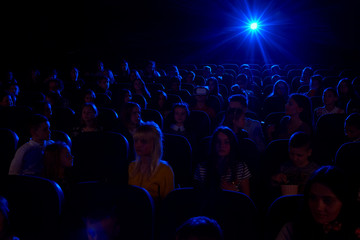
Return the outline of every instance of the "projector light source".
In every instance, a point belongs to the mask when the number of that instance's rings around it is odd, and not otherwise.
[[[258,28],[258,24],[255,22],[253,23],[251,23],[250,27],[252,30],[256,30]]]

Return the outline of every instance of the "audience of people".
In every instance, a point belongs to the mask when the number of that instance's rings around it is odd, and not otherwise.
[[[239,140],[247,138],[254,142],[262,158],[265,153],[270,140],[264,137],[264,120],[267,115],[274,112],[283,112],[285,116],[279,122],[273,133],[271,140],[289,139],[288,149],[289,161],[282,164],[270,180],[273,188],[279,189],[283,185],[297,185],[297,193],[304,195],[304,210],[299,218],[285,225],[277,239],[350,239],[356,239],[354,223],[346,216],[351,216],[360,221],[348,208],[353,206],[348,191],[351,185],[344,181],[344,173],[335,167],[322,166],[312,159],[313,145],[317,119],[326,114],[342,114],[347,115],[343,127],[346,142],[360,142],[358,79],[343,78],[322,91],[323,76],[315,75],[313,67],[304,67],[298,79],[298,89],[293,89],[292,79],[287,79],[286,72],[282,66],[274,65],[266,76],[273,81],[273,90],[271,94],[259,94],[259,90],[264,90],[264,84],[257,85],[254,80],[257,77],[264,80],[264,76],[257,76],[251,65],[245,64],[238,68],[230,83],[226,82],[231,74],[227,69],[220,65],[216,67],[205,66],[198,69],[185,70],[179,65],[168,65],[168,68],[153,61],[148,61],[142,69],[134,67],[126,59],[122,59],[118,71],[110,71],[101,60],[89,75],[82,74],[82,69],[73,67],[64,82],[59,78],[61,70],[51,71],[47,76],[39,73],[47,72],[33,68],[31,79],[12,78],[1,82],[0,111],[6,114],[5,109],[16,109],[28,104],[33,114],[29,122],[29,132],[32,139],[23,139],[14,156],[9,168],[9,175],[31,175],[43,177],[54,181],[67,191],[69,186],[68,172],[76,160],[72,155],[71,146],[53,140],[50,135],[53,118],[52,110],[59,107],[69,107],[74,110],[79,121],[67,134],[72,138],[87,132],[104,132],[99,120],[100,103],[96,101],[101,94],[105,94],[110,98],[107,107],[114,109],[118,116],[115,126],[112,131],[122,134],[128,142],[128,184],[142,187],[150,194],[158,206],[175,187],[176,175],[168,159],[162,159],[164,139],[163,134],[172,134],[185,136],[189,140],[192,150],[200,159],[191,159],[197,163],[192,170],[192,183],[189,187],[208,189],[227,190],[241,192],[251,197],[257,186],[251,184],[252,178],[261,178],[253,168],[248,168]],[[221,228],[209,219],[199,217],[190,220],[178,229],[177,239],[192,239],[198,236],[191,234],[200,224],[213,233],[211,239],[222,239]],[[200,143],[195,136],[200,129],[194,128],[189,120],[193,110],[206,112],[212,125],[209,134]],[[89,218],[86,223],[88,239],[98,239],[101,234],[114,234],[119,237],[117,218],[111,219],[111,224],[117,228],[109,233],[101,232],[104,227],[103,219]],[[140,112],[146,109],[154,109],[159,111],[164,121],[163,127],[152,122],[144,122]],[[183,83],[192,85],[194,91],[189,99],[181,98],[181,102],[170,103],[167,94],[178,95]],[[220,111],[215,110],[208,101],[210,95],[216,95],[221,101]],[[30,95],[25,95],[32,91],[42,93],[47,99],[38,100],[30,99]],[[322,96],[323,105],[314,109],[310,98]],[[256,98],[261,105],[258,112],[254,112],[248,102]],[[226,97],[219,93],[219,82],[229,88]],[[142,95],[149,104],[142,107],[134,95]],[[149,87],[151,83],[162,83],[165,89],[153,89]],[[201,236],[210,237],[200,230]]]

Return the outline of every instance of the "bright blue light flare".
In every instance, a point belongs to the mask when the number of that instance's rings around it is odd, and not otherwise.
[[[256,22],[254,22],[250,24],[250,28],[253,30],[256,30],[258,27],[258,23]]]

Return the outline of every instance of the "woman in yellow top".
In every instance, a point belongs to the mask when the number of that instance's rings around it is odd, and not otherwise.
[[[139,126],[136,130],[133,137],[134,139],[134,146],[136,154],[136,160],[130,163],[129,168],[129,184],[138,186],[146,189],[156,202],[164,198],[168,193],[174,189],[174,175],[171,166],[164,161],[160,160],[162,156],[163,149],[162,144],[162,133],[158,125],[153,122],[144,122],[143,125]]]

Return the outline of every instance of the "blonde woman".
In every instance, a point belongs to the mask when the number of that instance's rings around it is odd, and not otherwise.
[[[143,125],[139,126],[136,130],[133,137],[134,139],[134,146],[136,154],[136,160],[130,163],[129,168],[129,184],[142,187],[146,189],[156,202],[164,198],[168,193],[174,189],[174,175],[171,167],[166,162],[161,160],[163,150],[162,143],[162,133],[158,125],[153,122],[144,122]]]

